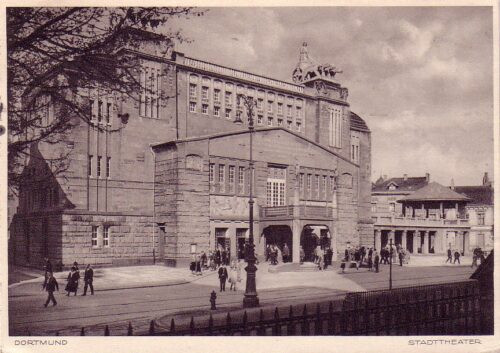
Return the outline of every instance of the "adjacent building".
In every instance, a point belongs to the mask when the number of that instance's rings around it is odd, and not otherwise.
[[[371,133],[363,119],[349,110],[348,91],[338,80],[336,67],[313,63],[304,42],[293,77],[294,84],[188,57],[170,48],[166,50],[144,45],[122,48],[119,53],[140,57],[137,79],[149,89],[136,93],[136,99],[118,100],[113,92],[88,91],[89,124],[81,122],[58,145],[39,144],[32,146],[32,156],[23,171],[29,180],[20,190],[19,205],[11,223],[10,253],[16,264],[37,265],[47,256],[64,268],[75,261],[100,265],[117,265],[161,262],[175,266],[183,265],[193,254],[223,246],[229,249],[232,257],[241,256],[241,249],[248,238],[248,197],[251,182],[255,201],[255,239],[258,256],[263,255],[266,244],[289,245],[293,262],[298,262],[300,245],[309,255],[316,245],[332,246],[335,252],[341,252],[346,246],[373,243],[373,226],[371,214]],[[255,100],[253,146],[254,174],[249,173],[250,145],[247,113],[238,99],[242,94]],[[48,157],[60,149],[71,151],[71,165],[64,175],[54,175]],[[57,119],[57,107],[46,118]],[[245,122],[243,126],[234,123],[238,117]]]
[[[479,247],[485,250],[491,250],[493,246],[493,189],[486,173],[481,186],[454,186],[446,187],[438,183],[430,181],[430,175],[426,173],[426,177],[410,177],[406,175],[402,178],[381,178],[372,186],[372,208],[374,223],[374,243],[377,248],[386,246],[391,239],[396,244],[400,244],[412,253],[433,254],[444,254],[449,249],[457,249],[464,254],[470,254],[474,248]]]

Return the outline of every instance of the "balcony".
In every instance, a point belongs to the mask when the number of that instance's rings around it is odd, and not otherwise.
[[[411,217],[395,216],[388,215],[384,216],[372,216],[375,225],[380,225],[408,227],[416,226],[427,227],[469,227],[469,220],[460,218],[458,219],[439,219],[433,218],[415,217]]]
[[[260,207],[260,211],[259,215],[261,220],[269,220],[288,219],[297,218],[304,219],[327,220],[333,220],[333,207],[316,206],[296,205],[291,205],[289,206],[264,207]]]

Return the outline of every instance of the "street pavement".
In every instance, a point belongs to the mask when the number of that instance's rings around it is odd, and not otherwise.
[[[193,276],[187,269],[173,269],[161,266],[142,266],[138,267],[106,269],[95,280],[94,285],[98,290],[94,296],[65,296],[63,291],[65,285],[64,276],[60,281],[60,293],[56,292],[57,306],[44,308],[43,304],[47,295],[42,291],[40,278],[9,287],[9,326],[11,335],[53,335],[57,332],[61,335],[79,335],[81,327],[85,327],[86,335],[103,335],[105,325],[109,325],[111,334],[125,334],[127,325],[130,320],[136,330],[146,330],[150,320],[180,315],[187,316],[209,312],[210,304],[209,299],[211,291],[216,290],[218,311],[230,310],[241,306],[245,285],[245,270],[242,271],[242,282],[238,284],[238,291],[229,292],[229,283],[225,292],[219,292],[217,274],[209,270],[202,276]],[[345,274],[341,274],[337,264],[326,271],[269,273],[265,263],[260,265],[257,274],[257,285],[261,306],[289,305],[293,303],[312,302],[320,300],[331,300],[342,298],[347,291],[358,291],[388,288],[389,265],[381,265],[379,273],[373,273],[364,268],[347,270]],[[464,280],[470,277],[473,271],[469,265],[455,266],[401,266],[393,265],[393,287]],[[113,274],[120,273],[121,280],[111,280]],[[123,288],[128,275],[131,288]],[[102,270],[97,268],[96,274]],[[142,278],[142,283],[136,278]],[[83,288],[79,288],[80,295]],[[163,274],[157,279],[159,273]]]

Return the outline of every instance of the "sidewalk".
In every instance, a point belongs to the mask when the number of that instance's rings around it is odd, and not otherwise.
[[[103,291],[138,288],[168,286],[184,284],[197,281],[203,278],[216,275],[216,271],[205,270],[201,276],[192,274],[188,269],[167,267],[162,265],[151,265],[147,266],[134,266],[102,268],[94,268],[94,285],[95,291]],[[9,297],[37,295],[42,291],[42,285],[44,281],[43,273],[35,270],[33,271],[26,268],[22,270],[16,269],[15,272],[22,272],[27,276],[36,277],[9,285]],[[64,292],[68,271],[62,272],[54,272],[54,276],[57,280],[59,284],[59,290]],[[81,277],[79,287],[79,291],[83,291],[83,276],[84,270],[80,268],[80,273]]]

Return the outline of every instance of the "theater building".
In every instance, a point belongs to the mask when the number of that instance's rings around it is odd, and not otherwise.
[[[370,174],[371,148],[370,131],[362,118],[350,111],[347,89],[338,80],[339,70],[329,65],[318,65],[310,59],[305,42],[299,54],[299,62],[293,73],[294,83],[274,79],[188,57],[170,48],[163,50],[145,45],[133,50],[125,47],[122,51],[142,58],[137,78],[154,89],[137,93],[137,100],[118,102],[111,93],[94,92],[88,95],[92,124],[79,123],[60,147],[41,144],[32,147],[34,157],[28,161],[24,172],[34,180],[21,188],[19,204],[11,225],[10,253],[17,264],[37,265],[47,256],[64,267],[75,261],[100,265],[118,265],[160,262],[175,266],[183,265],[195,253],[226,245],[233,257],[238,257],[248,236],[249,152],[248,116],[237,99],[238,95],[251,96],[256,103],[254,119],[253,148],[254,171],[252,182],[255,200],[255,223],[254,234],[258,256],[263,255],[266,244],[289,245],[294,263],[298,261],[300,245],[309,254],[317,244],[332,246],[335,252],[341,252],[346,246],[373,243],[373,227],[370,209],[371,191]],[[53,176],[46,156],[55,148],[71,149],[71,164],[64,176]],[[242,126],[234,123],[238,115],[246,123]],[[170,97],[167,101],[159,98],[164,94]]]

